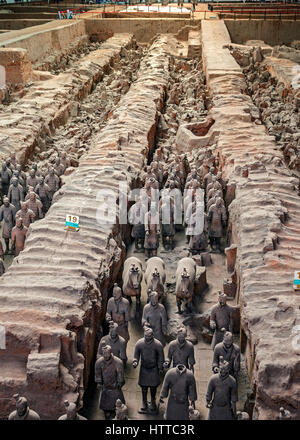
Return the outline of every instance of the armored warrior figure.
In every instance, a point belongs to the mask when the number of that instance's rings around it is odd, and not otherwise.
[[[186,340],[187,333],[185,327],[180,327],[177,332],[177,339],[170,342],[168,349],[168,355],[164,364],[164,368],[169,368],[173,360],[173,368],[180,364],[184,365],[187,368],[194,372],[195,359],[194,354],[194,347],[191,342]]]
[[[24,249],[25,239],[26,241],[27,228],[23,225],[23,221],[21,217],[16,218],[16,225],[12,230],[11,240],[12,248],[14,251],[14,256],[18,256],[20,252]]]
[[[12,172],[7,166],[5,162],[2,164],[2,168],[0,172],[1,181],[2,189],[2,196],[7,195],[10,184],[10,181],[12,176]]]
[[[145,231],[144,219],[147,211],[147,207],[145,203],[141,199],[137,199],[136,203],[130,208],[128,215],[129,223],[133,225],[132,232],[131,234],[135,241],[135,251],[138,252],[144,249]]]
[[[49,169],[49,173],[45,178],[45,184],[47,184],[50,190],[49,192],[51,201],[52,199],[54,194],[59,188],[59,178],[55,173],[55,171],[53,167],[50,167]]]
[[[226,331],[228,331],[232,333],[233,323],[232,315],[233,309],[232,307],[226,304],[227,299],[227,295],[219,291],[219,303],[215,305],[212,309],[210,319],[210,326],[213,331],[214,329],[214,334],[212,342],[212,349],[214,349],[217,344],[223,341],[223,338]]]
[[[114,322],[110,320],[109,327],[109,335],[103,336],[100,341],[97,354],[97,358],[103,355],[103,346],[110,345],[112,352],[112,354],[122,360],[124,368],[125,368],[127,360],[126,349],[126,343],[125,339],[118,334],[118,325]]]
[[[9,200],[6,196],[3,200],[4,204],[0,207],[0,223],[3,219],[4,225],[3,223],[2,236],[6,245],[5,253],[7,254],[9,251],[9,241],[11,237],[12,230],[15,220],[15,213],[16,213],[14,205],[13,205],[9,203]]]
[[[160,224],[158,211],[155,206],[151,206],[150,210],[145,214],[144,222],[145,226],[145,237],[144,246],[146,254],[146,257],[151,258],[149,257],[156,256],[159,245]]]
[[[99,406],[99,408],[103,410],[105,415],[105,419],[110,419],[115,412],[116,402],[119,398],[125,404],[125,399],[121,388],[125,384],[123,363],[120,359],[114,356],[111,352],[111,346],[107,346],[103,348],[103,356],[97,359],[95,366],[95,382],[97,383],[97,387],[101,390],[101,396]]]
[[[61,416],[60,416],[58,420],[87,420],[86,418],[82,416],[77,413],[77,409],[76,404],[72,402],[70,404],[67,400],[63,403],[65,403],[67,413]]]
[[[216,203],[209,208],[208,216],[209,226],[209,231],[210,241],[212,249],[214,249],[214,243],[216,243],[217,248],[220,250],[221,243],[220,242],[223,235],[223,232],[225,228],[227,218],[226,214],[226,210],[222,204],[222,199],[217,197]]]
[[[113,289],[113,297],[108,300],[107,307],[107,313],[114,322],[118,324],[118,329],[117,327],[118,334],[124,338],[127,344],[130,338],[128,330],[129,312],[129,301],[125,298],[122,297],[122,292],[121,288],[115,285]]]
[[[50,206],[51,201],[50,196],[50,189],[48,185],[44,182],[44,178],[42,175],[40,178],[40,182],[35,188],[35,192],[39,197],[41,201],[43,206],[42,209],[44,214],[46,213]]]
[[[34,218],[35,216],[34,212],[30,209],[29,210],[28,206],[26,202],[21,202],[21,208],[16,214],[16,220],[18,217],[22,218],[23,222],[23,224],[27,229],[30,225],[30,224],[34,222]]]
[[[42,208],[42,204],[40,200],[38,198],[37,200],[36,194],[32,191],[30,191],[29,196],[30,197],[26,200],[26,204],[29,210],[31,210],[34,214],[34,220],[43,218]]]
[[[206,188],[208,184],[212,182],[212,178],[214,174],[214,167],[211,167],[209,171],[204,177],[204,184],[205,188]]]
[[[141,413],[157,413],[157,406],[155,401],[157,388],[160,383],[160,374],[163,370],[164,356],[163,345],[156,339],[154,337],[152,329],[146,326],[144,329],[144,338],[138,340],[135,346],[133,364],[132,364],[135,369],[138,365],[140,359],[141,363],[138,383],[142,389],[143,407],[138,411]],[[147,396],[148,389],[150,386],[151,400],[150,408],[148,407]]]
[[[29,177],[27,177],[26,183],[27,191],[29,191],[29,187],[35,188],[38,185],[39,181],[36,175],[36,173],[34,169],[31,169],[29,172]]]
[[[226,332],[224,336],[223,342],[217,344],[214,349],[214,354],[212,368],[213,372],[216,373],[219,371],[219,366],[221,357],[229,363],[229,374],[237,380],[240,367],[240,351],[239,347],[235,344],[233,344],[233,340],[232,333]]]
[[[142,326],[144,326],[147,322],[149,326],[153,330],[153,334],[155,338],[161,342],[163,346],[165,345],[164,334],[166,334],[167,324],[167,316],[166,311],[164,305],[158,302],[158,292],[152,291],[149,295],[149,303],[144,306],[142,318]]]
[[[163,403],[163,399],[167,397],[170,391],[165,417],[166,420],[189,420],[189,401],[194,408],[197,395],[195,378],[192,372],[187,369],[185,365],[179,364],[175,367],[170,369],[165,376],[160,396],[160,402]]]
[[[11,180],[11,184],[8,191],[8,198],[10,203],[14,205],[16,211],[20,210],[21,207],[20,202],[24,200],[23,194],[23,190],[22,186],[18,183],[18,179],[14,176]]]
[[[209,410],[207,420],[234,420],[236,417],[236,403],[238,399],[236,380],[231,376],[229,374],[229,363],[221,359],[220,362],[219,373],[212,375],[209,381],[206,397],[207,405],[206,405]]]
[[[21,397],[17,394],[13,396],[16,401],[16,410],[11,413],[8,418],[8,420],[40,420],[40,418],[38,414],[34,411],[29,408],[27,399],[25,397]]]

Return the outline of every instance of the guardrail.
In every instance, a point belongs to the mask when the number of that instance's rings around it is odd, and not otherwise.
[[[295,20],[299,19],[300,13],[300,9],[292,9],[290,8],[285,10],[281,9],[272,9],[267,8],[263,9],[257,10],[251,9],[235,9],[234,11],[228,10],[229,11],[223,10],[222,12],[216,11],[221,19],[224,18],[232,18],[233,15],[234,20],[239,16],[243,15],[249,17],[249,19],[254,18],[260,17],[266,19],[273,17],[280,19],[289,17]],[[215,11],[215,9],[212,10]]]

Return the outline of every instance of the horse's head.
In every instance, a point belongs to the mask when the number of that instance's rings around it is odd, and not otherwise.
[[[190,292],[189,291],[190,275],[187,270],[188,269],[184,268],[182,273],[181,276],[181,286],[182,294],[186,295]]]
[[[132,286],[135,289],[139,288],[140,283],[139,282],[139,270],[138,265],[137,267],[134,263],[132,264],[131,265],[129,271],[129,279]]]
[[[160,274],[157,268],[155,267],[154,271],[152,273],[152,286],[153,290],[157,290],[156,289],[159,283],[160,279]]]

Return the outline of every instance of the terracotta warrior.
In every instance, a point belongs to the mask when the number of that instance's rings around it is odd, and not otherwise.
[[[27,191],[29,191],[29,187],[35,188],[38,184],[39,182],[38,178],[34,169],[31,169],[29,172],[29,176],[27,178],[26,183]]]
[[[145,226],[145,237],[144,246],[145,250],[146,258],[149,258],[157,255],[157,250],[159,246],[159,238],[160,230],[159,215],[158,211],[155,206],[151,206],[150,210],[145,214],[144,222]]]
[[[10,203],[14,205],[16,211],[20,210],[21,207],[20,202],[24,200],[23,191],[23,190],[22,186],[18,183],[18,179],[14,176],[11,180],[11,184],[8,191],[8,198]]]
[[[214,244],[216,244],[216,248],[221,252],[221,239],[223,235],[226,223],[227,218],[225,209],[222,203],[222,199],[217,197],[216,203],[210,207],[208,214],[209,230],[210,243],[213,251],[214,247]]]
[[[32,210],[28,208],[28,206],[26,202],[21,202],[21,208],[16,214],[16,219],[20,217],[23,221],[23,225],[27,228],[31,225],[30,224],[34,222],[35,215],[33,211]]]
[[[77,413],[77,407],[75,403],[71,402],[71,404],[67,399],[64,403],[66,407],[66,414],[63,415],[58,418],[58,420],[87,420],[86,418],[82,416]]]
[[[165,250],[173,250],[174,248],[175,225],[175,216],[174,218],[175,213],[174,200],[172,197],[165,195],[162,202],[161,207],[161,211],[160,213],[162,225],[162,240],[163,246]]]
[[[118,324],[118,329],[117,327],[118,334],[124,338],[127,344],[130,338],[128,330],[129,312],[129,301],[125,298],[122,297],[122,289],[115,284],[113,291],[113,297],[108,300],[107,307],[107,313],[114,322]]]
[[[115,411],[116,413],[116,417],[112,420],[128,420],[128,409],[126,405],[119,399],[117,399],[116,403],[116,407]]]
[[[49,192],[50,196],[51,201],[52,199],[54,194],[59,188],[59,180],[58,176],[55,173],[55,171],[53,167],[50,167],[49,169],[49,173],[45,178],[45,184],[47,184],[50,190]]]
[[[143,405],[139,411],[139,413],[157,413],[157,407],[155,399],[157,387],[161,384],[160,375],[163,371],[164,353],[162,344],[156,339],[154,337],[152,329],[146,326],[144,329],[144,338],[138,340],[135,346],[133,363],[132,364],[135,369],[138,365],[138,364],[141,359],[139,378],[138,382],[142,390],[142,395]],[[147,395],[149,386],[150,387],[151,399],[151,403],[148,407]]]
[[[41,201],[38,198],[37,200],[36,194],[32,191],[30,191],[28,200],[26,200],[26,204],[29,210],[31,210],[34,214],[34,220],[43,218],[42,205]]]
[[[59,177],[64,174],[65,169],[63,163],[62,165],[60,159],[58,156],[55,160],[55,164],[54,166],[56,175]]]
[[[180,327],[177,332],[177,339],[170,342],[168,349],[168,354],[164,366],[165,368],[169,368],[172,362],[174,367],[180,364],[184,365],[187,368],[194,372],[195,359],[194,352],[194,347],[191,342],[186,340],[187,333],[185,327]]]
[[[44,214],[46,213],[50,206],[51,201],[50,194],[50,189],[48,185],[44,182],[44,178],[42,175],[40,178],[40,181],[35,188],[34,192],[38,195],[43,206],[42,209]]]
[[[212,182],[212,178],[214,174],[214,167],[211,167],[208,173],[205,175],[203,181],[204,179],[204,184],[205,188],[206,188],[208,184]]]
[[[62,152],[60,158],[60,162],[64,168],[63,174],[67,168],[70,167],[70,161],[67,157],[66,153],[64,152]]]
[[[16,158],[16,156],[14,152],[11,152],[10,155],[10,162],[12,166],[16,169],[18,162]]]
[[[189,401],[194,408],[197,398],[196,381],[193,373],[182,364],[178,364],[176,367],[172,368],[166,373],[163,384],[160,396],[160,402],[163,403],[163,399],[169,396],[165,417],[166,420],[189,420]]]
[[[144,219],[147,211],[147,207],[145,203],[141,200],[137,199],[136,203],[130,208],[128,215],[129,223],[133,225],[131,235],[134,239],[135,243],[135,252],[139,252],[144,250],[145,230]]]
[[[25,182],[22,176],[19,171],[15,169],[13,172],[13,177],[17,178],[18,182],[22,187],[23,191],[23,195],[24,197],[25,189]]]
[[[17,394],[13,396],[16,401],[16,410],[11,413],[8,418],[8,420],[40,420],[40,418],[38,414],[34,411],[29,408],[27,399],[25,397],[21,397]]]
[[[24,185],[24,189],[28,188],[27,187],[27,177],[25,172],[21,170],[23,169],[22,168],[20,164],[17,164],[16,166],[16,170],[19,172],[19,176],[23,179]]]
[[[111,348],[112,354],[122,360],[124,368],[125,368],[127,360],[126,349],[126,342],[124,338],[118,334],[118,324],[110,320],[109,327],[109,334],[101,338],[98,348],[97,359],[103,355],[103,346],[109,345]]]
[[[15,257],[19,255],[19,254],[24,248],[26,237],[27,232],[27,228],[23,225],[23,221],[21,217],[16,218],[16,225],[12,230],[11,242]]]
[[[3,220],[2,236],[5,242],[6,247],[5,251],[6,255],[9,251],[9,241],[11,237],[12,230],[15,222],[15,213],[16,213],[14,205],[13,205],[9,203],[9,200],[6,196],[3,200],[3,204],[0,208],[0,222]]]
[[[115,413],[116,402],[118,398],[125,404],[125,399],[121,388],[125,384],[123,364],[121,360],[113,355],[111,351],[111,347],[108,345],[103,348],[103,356],[97,359],[95,366],[95,382],[97,383],[97,387],[101,390],[101,394],[99,408],[103,410],[106,421],[116,414]]]
[[[147,323],[152,330],[155,338],[161,342],[164,347],[165,344],[165,339],[164,335],[166,334],[167,328],[167,316],[166,311],[164,305],[159,303],[158,298],[158,292],[152,291],[149,295],[149,303],[144,306],[142,318],[142,327]]]
[[[229,374],[229,362],[221,360],[220,362],[219,373],[212,375],[209,381],[206,395],[207,407],[209,410],[207,420],[234,420],[236,417],[236,403],[238,399],[236,380],[231,376]]]
[[[225,332],[223,340],[224,341],[217,344],[214,349],[214,353],[212,367],[213,372],[216,373],[219,371],[219,366],[221,357],[229,363],[229,374],[237,380],[240,367],[240,351],[239,347],[235,344],[233,344],[233,338],[231,332]]]
[[[210,326],[213,331],[214,329],[214,334],[211,346],[213,350],[216,345],[223,341],[223,338],[226,331],[232,332],[233,324],[233,320],[232,316],[233,308],[227,304],[227,295],[219,291],[219,303],[215,305],[212,309],[210,319]]]
[[[7,166],[5,162],[3,163],[2,164],[2,168],[0,172],[1,181],[2,191],[2,196],[7,195],[10,184],[10,181],[12,176],[12,172]]]
[[[39,171],[37,164],[36,163],[32,163],[31,166],[31,170],[32,168],[35,172],[36,177],[39,178],[41,175],[40,169]]]

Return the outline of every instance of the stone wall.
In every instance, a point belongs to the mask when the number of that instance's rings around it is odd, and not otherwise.
[[[298,249],[300,226],[300,217],[298,187],[299,181],[293,177],[285,164],[282,153],[276,146],[274,137],[269,136],[265,128],[261,123],[258,110],[247,93],[245,79],[241,69],[224,45],[230,43],[230,38],[223,21],[213,22],[204,21],[202,25],[203,60],[211,102],[209,114],[215,121],[208,133],[215,132],[218,136],[216,147],[223,175],[228,181],[229,194],[228,198],[230,215],[229,228],[233,244],[238,246],[236,269],[239,279],[238,294],[241,310],[241,340],[246,359],[248,372],[255,395],[254,419],[276,419],[281,405],[291,411],[293,418],[300,418],[299,407],[300,386],[298,378],[300,365],[299,350],[294,343],[295,334],[294,329],[299,321],[299,297],[294,292],[292,286],[293,273],[300,267],[300,255]]]

